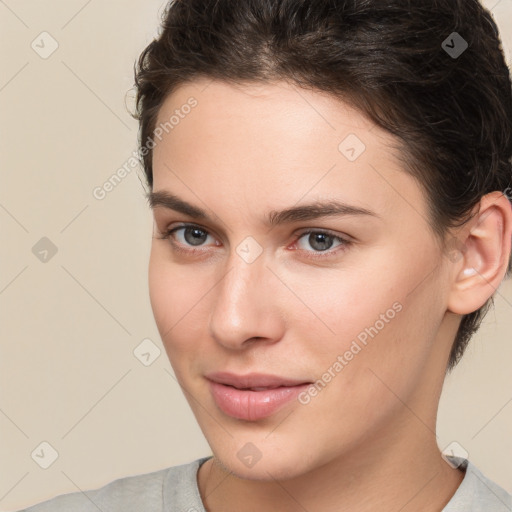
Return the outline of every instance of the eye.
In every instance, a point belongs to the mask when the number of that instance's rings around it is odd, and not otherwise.
[[[196,226],[183,226],[172,230],[173,233],[177,233],[182,230],[183,230],[182,236],[183,240],[179,240],[181,244],[182,243],[189,244],[193,246],[198,246],[203,244],[208,238],[208,233],[204,230]],[[178,240],[181,237],[177,236]]]
[[[308,252],[312,252],[314,257],[318,257],[331,256],[339,251],[337,250],[329,250],[335,247],[339,247],[343,250],[350,245],[351,241],[325,231],[319,231],[309,230],[308,232],[302,233],[295,244],[300,250],[304,250]],[[314,250],[312,251],[308,249],[307,245]],[[325,253],[326,254],[316,254],[313,253]],[[337,242],[337,245],[333,245]]]
[[[309,253],[308,257],[317,258],[330,257],[347,248],[352,242],[338,235],[335,235],[329,232],[320,230],[309,230],[302,233],[294,244],[292,248]],[[208,238],[210,238],[215,246],[221,245],[207,230],[197,225],[187,224],[165,230],[158,238],[168,240],[177,252],[189,253],[204,252],[201,248],[207,245]],[[334,247],[335,250],[330,250]]]
[[[187,249],[179,246],[190,247],[201,247],[205,245],[204,241],[208,241],[208,237],[213,238],[206,230],[196,225],[182,225],[164,231],[158,238],[169,240],[174,247],[179,251],[190,252],[194,252],[196,249]],[[216,241],[214,245],[219,245]]]

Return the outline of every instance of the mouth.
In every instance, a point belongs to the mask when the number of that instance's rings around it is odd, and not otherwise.
[[[218,408],[225,414],[233,418],[249,421],[255,421],[269,417],[288,404],[313,382],[301,380],[285,378],[273,375],[259,374],[238,375],[224,372],[217,372],[206,376],[212,397]]]
[[[264,391],[270,389],[277,389],[281,387],[286,387],[288,386],[263,387],[255,387],[243,388],[239,388],[235,386],[229,386],[235,389],[237,389],[251,391]]]
[[[227,372],[216,372],[206,375],[207,379],[217,383],[233,387],[237,389],[241,389],[258,391],[270,389],[274,389],[280,387],[291,387],[306,384],[311,384],[311,382],[303,380],[287,378],[268,374],[254,373],[243,375],[239,375]]]

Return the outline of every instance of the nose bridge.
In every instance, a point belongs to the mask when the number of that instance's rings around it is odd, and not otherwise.
[[[262,253],[255,258],[247,258],[247,253],[241,252],[238,247],[231,254],[226,266],[227,270],[216,288],[214,303],[211,311],[210,328],[212,336],[220,343],[231,348],[239,348],[247,340],[253,338],[265,338],[272,339],[279,335],[280,326],[275,301],[276,296],[271,293],[269,284],[272,274],[266,266],[266,262]]]

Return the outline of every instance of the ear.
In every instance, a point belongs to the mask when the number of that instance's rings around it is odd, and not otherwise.
[[[508,198],[503,192],[494,191],[482,197],[478,207],[478,212],[463,229],[457,238],[452,238],[451,246],[460,250],[459,257],[449,257],[452,267],[452,278],[447,307],[449,311],[462,315],[472,313],[481,307],[496,291],[503,279],[507,270],[510,255],[512,239],[512,206]]]

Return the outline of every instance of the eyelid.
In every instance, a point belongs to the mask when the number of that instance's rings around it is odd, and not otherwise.
[[[299,231],[295,236],[300,237],[304,236],[305,234],[316,233],[323,233],[333,237],[341,239],[347,242],[351,242],[355,240],[350,236],[346,234],[337,232],[326,228],[322,228],[305,228]]]

